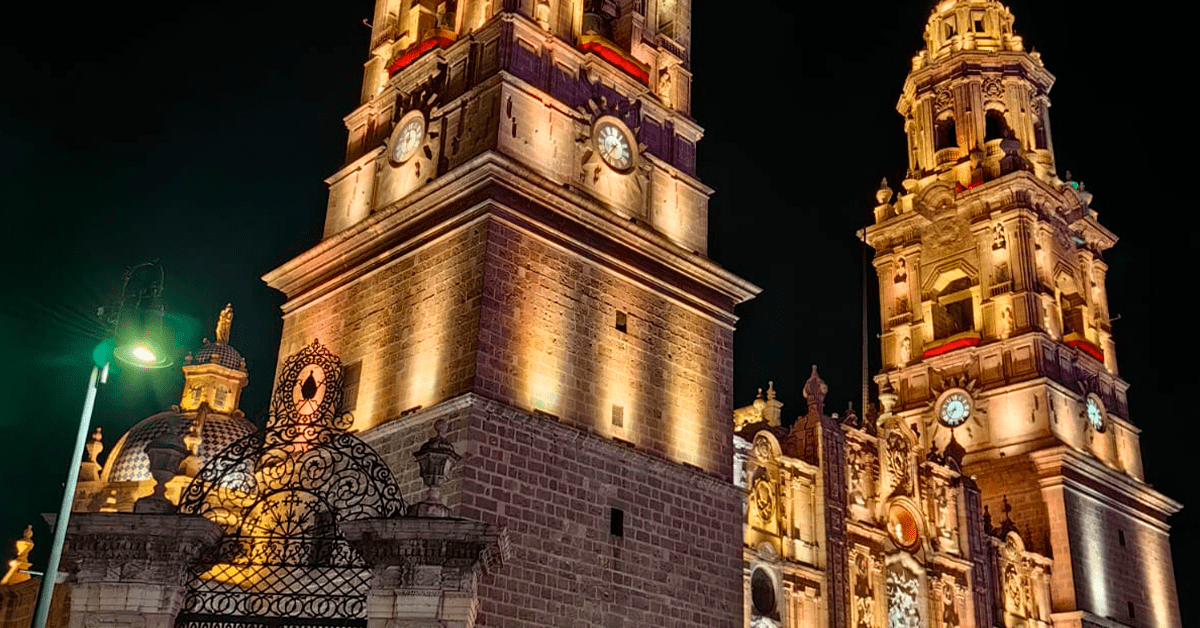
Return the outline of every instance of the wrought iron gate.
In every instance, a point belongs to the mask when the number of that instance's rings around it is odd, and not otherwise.
[[[177,628],[232,628],[302,626],[366,626],[365,601],[371,576],[362,558],[344,538],[338,524],[349,520],[390,517],[404,513],[404,502],[390,469],[371,447],[347,431],[353,417],[341,413],[342,373],[340,360],[316,341],[286,360],[274,391],[268,423],[263,429],[230,445],[206,465],[180,497],[180,512],[203,515],[221,526],[225,533],[220,542],[191,566],[183,610],[177,622]]]

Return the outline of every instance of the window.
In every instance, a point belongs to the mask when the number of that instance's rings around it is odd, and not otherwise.
[[[1126,543],[1125,536],[1123,530],[1118,529],[1118,535],[1119,543],[1121,547],[1125,547]]]
[[[623,510],[616,508],[610,508],[610,535],[623,538],[624,524],[624,514]]]
[[[627,333],[628,329],[627,320],[627,314],[621,311],[617,311],[616,314],[615,328],[622,333]]]
[[[1085,334],[1084,314],[1085,304],[1083,298],[1077,293],[1071,293],[1062,293],[1060,297],[1060,308],[1062,313],[1063,335],[1072,334]]]
[[[1008,134],[1008,126],[1003,113],[998,110],[988,110],[986,114],[985,123],[985,141],[1002,139]]]
[[[985,29],[984,28],[984,14],[981,12],[975,12],[972,14],[973,30],[976,33],[983,33]]]
[[[624,419],[623,421],[624,411],[623,406],[613,404],[612,409],[612,425],[615,427],[624,427]]]
[[[362,367],[361,360],[345,366],[343,370],[343,380],[342,384],[343,392],[343,398],[342,409],[345,411],[352,411],[356,409],[357,398]]]
[[[1034,122],[1034,144],[1036,149],[1042,150],[1046,149],[1048,145],[1045,127],[1043,121],[1039,119]]]
[[[971,293],[971,282],[969,278],[963,277],[950,283],[938,294],[932,309],[935,339],[946,338],[957,334],[974,330],[973,300]]]
[[[1127,602],[1128,608],[1128,615],[1130,619],[1135,619],[1135,610],[1134,606],[1132,602]]]
[[[950,18],[944,21],[944,39],[949,40],[956,35],[956,30],[955,23],[953,18]]]
[[[952,115],[947,115],[938,119],[935,123],[935,151],[939,151],[948,148],[957,147],[957,137],[955,121]]]
[[[754,615],[774,618],[776,614],[776,599],[774,582],[768,574],[761,568],[756,568],[752,576],[751,583],[751,593]]]

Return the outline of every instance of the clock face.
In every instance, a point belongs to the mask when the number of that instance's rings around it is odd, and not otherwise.
[[[425,119],[419,111],[414,111],[407,114],[401,120],[393,136],[390,160],[397,164],[405,162],[415,154],[425,136]]]
[[[622,127],[615,121],[602,120],[596,124],[593,135],[598,153],[604,162],[615,170],[625,172],[631,169],[633,162],[633,153],[629,137]]]
[[[1104,427],[1104,411],[1095,397],[1088,397],[1086,403],[1086,417],[1091,427],[1097,431],[1103,431]]]
[[[971,407],[970,397],[964,392],[955,391],[947,395],[941,402],[938,409],[938,420],[947,427],[956,427],[963,424],[970,417]]]
[[[309,364],[303,368],[299,374],[293,387],[293,400],[298,414],[302,417],[309,417],[316,413],[325,397],[326,390],[324,369],[315,364]]]

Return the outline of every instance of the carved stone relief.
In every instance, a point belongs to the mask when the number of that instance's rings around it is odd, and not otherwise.
[[[1002,101],[1005,93],[1005,89],[1000,77],[994,76],[987,76],[983,78],[982,87],[982,91],[985,102]]]

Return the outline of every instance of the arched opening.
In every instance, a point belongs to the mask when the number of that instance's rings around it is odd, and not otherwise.
[[[939,151],[948,148],[957,147],[957,134],[955,122],[953,115],[947,114],[938,119],[935,123],[934,133],[935,137],[935,151]]]
[[[1043,150],[1048,148],[1047,135],[1044,122],[1040,119],[1034,121],[1034,145],[1036,149]]]
[[[967,277],[962,277],[951,282],[937,294],[932,307],[934,334],[935,339],[946,338],[957,334],[974,330],[974,322],[973,301],[971,293],[971,280]]]
[[[610,0],[585,0],[582,22],[582,33],[586,35],[599,35],[608,39],[612,39],[612,31],[611,26],[617,15],[617,8],[615,3]]]
[[[1058,302],[1061,314],[1062,328],[1062,336],[1073,334],[1081,336],[1086,335],[1085,315],[1086,301],[1077,289],[1074,281],[1064,277],[1059,279]]]
[[[1008,135],[1008,126],[1002,111],[992,109],[987,111],[985,118],[985,141],[989,141],[1002,139]]]

